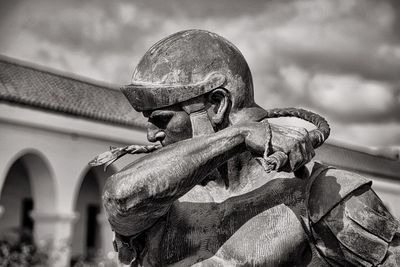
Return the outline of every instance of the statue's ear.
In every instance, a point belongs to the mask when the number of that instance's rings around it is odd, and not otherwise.
[[[230,107],[231,103],[230,102],[230,93],[226,90],[222,88],[219,88],[214,90],[209,94],[208,98],[208,102],[210,106],[208,109],[208,114],[210,119],[213,124],[213,126],[218,128],[222,126],[226,120]]]

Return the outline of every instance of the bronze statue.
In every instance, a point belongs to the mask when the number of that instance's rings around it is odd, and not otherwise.
[[[322,118],[300,109],[267,111],[255,104],[251,74],[245,59],[235,46],[216,34],[200,30],[189,30],[174,34],[156,43],[144,56],[134,71],[132,83],[122,89],[132,106],[148,118],[148,141],[160,142],[162,146],[133,146],[115,149],[96,161],[99,165],[127,153],[144,152],[148,153],[109,178],[106,183],[103,199],[108,219],[115,234],[114,244],[121,262],[133,266],[395,266],[399,264],[398,231],[399,223],[387,210],[372,190],[370,181],[358,175],[310,161],[314,154],[313,146],[321,145],[329,133],[329,128]],[[282,115],[292,115],[299,116],[318,124],[318,129],[309,134],[304,129],[278,126],[268,123],[267,118]],[[271,172],[270,164],[280,171]]]

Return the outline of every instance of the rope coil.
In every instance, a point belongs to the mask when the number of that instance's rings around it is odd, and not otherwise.
[[[311,123],[315,125],[318,129],[311,130],[309,133],[309,137],[314,148],[321,146],[329,136],[330,132],[330,127],[326,120],[321,116],[317,114],[307,110],[299,108],[276,108],[267,110],[267,118],[290,117],[296,117],[302,119]]]
[[[313,148],[316,148],[322,145],[329,136],[330,132],[330,127],[326,120],[321,116],[310,111],[298,108],[278,108],[267,110],[267,118],[290,117],[297,117],[313,124],[318,128],[309,132],[309,137],[311,141]],[[104,171],[106,171],[107,167],[121,157],[127,154],[137,154],[150,153],[162,147],[161,145],[147,145],[143,146],[139,145],[129,145],[131,146],[119,147],[117,148],[111,147],[110,150],[99,155],[89,162],[89,166],[95,166],[104,165]],[[268,173],[272,170],[277,169],[285,163],[287,159],[286,154],[278,151],[270,156],[264,155],[264,158],[260,159],[264,168]]]

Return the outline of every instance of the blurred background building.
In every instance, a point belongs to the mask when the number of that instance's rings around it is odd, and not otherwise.
[[[283,0],[279,1],[251,0],[134,0],[78,0],[1,0],[0,5],[0,53],[9,57],[0,57],[0,234],[12,234],[11,228],[33,231],[37,243],[53,239],[63,252],[58,262],[62,265],[79,255],[91,256],[95,250],[112,257],[109,226],[103,219],[100,197],[105,177],[134,158],[127,155],[105,173],[100,169],[88,167],[87,162],[110,146],[146,143],[142,117],[133,111],[115,84],[127,84],[134,67],[149,47],[157,41],[177,31],[193,28],[209,30],[221,35],[236,45],[246,58],[252,71],[257,102],[263,108],[286,107],[302,107],[325,116],[333,129],[327,144],[317,150],[317,158],[325,163],[360,173],[374,180],[374,187],[392,212],[399,218],[400,173],[399,160],[400,134],[400,0]],[[280,120],[284,123],[307,126],[296,120]],[[43,68],[20,60],[40,64]]]
[[[145,144],[144,118],[134,111],[116,86],[38,66],[3,56],[0,60],[0,232],[3,238],[8,235],[26,233],[32,233],[35,242],[42,246],[52,241],[58,250],[57,266],[68,266],[72,260],[78,257],[92,258],[99,254],[110,259],[115,257],[112,247],[112,233],[103,213],[101,202],[101,194],[106,177],[135,158],[128,155],[104,172],[101,168],[90,168],[87,164],[93,157],[107,150],[109,146],[122,146],[128,144]],[[395,148],[380,149],[346,145],[340,142],[330,141],[317,150],[316,159],[330,165],[357,172],[373,180],[373,187],[394,215],[400,218],[400,171],[399,150]]]
[[[109,149],[110,146],[122,146],[126,144],[144,144],[146,140],[143,123],[138,120],[139,114],[135,113],[123,95],[110,85],[98,83],[79,77],[64,74],[1,56],[0,61],[0,229],[0,235],[5,238],[9,235],[28,235],[32,232],[35,240],[43,245],[54,242],[60,252],[57,261],[67,263],[70,257],[84,256],[92,259],[98,252],[107,257],[108,252],[112,251],[111,234],[110,228],[102,212],[101,195],[105,178],[114,172],[118,166],[112,166],[105,172],[100,168],[89,168],[87,163],[95,156]]]

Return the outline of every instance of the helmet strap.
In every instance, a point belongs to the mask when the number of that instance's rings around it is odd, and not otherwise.
[[[215,132],[212,125],[207,113],[205,109],[202,109],[202,110],[191,113],[189,115],[191,121],[193,137],[213,133]]]
[[[183,102],[181,106],[184,111],[189,115],[192,127],[192,136],[194,137],[214,133],[216,132],[210,119],[207,112],[204,102],[204,95],[199,97],[203,99],[192,99],[188,101]],[[206,178],[202,182],[203,185],[207,184],[208,181],[213,180],[221,180],[226,188],[229,186],[229,181],[227,177],[228,171],[227,163],[224,163],[216,169],[209,173]]]
[[[189,115],[191,123],[192,129],[192,133],[193,137],[214,133],[215,131],[207,113],[205,106],[203,101],[196,98],[182,103],[182,109]]]

